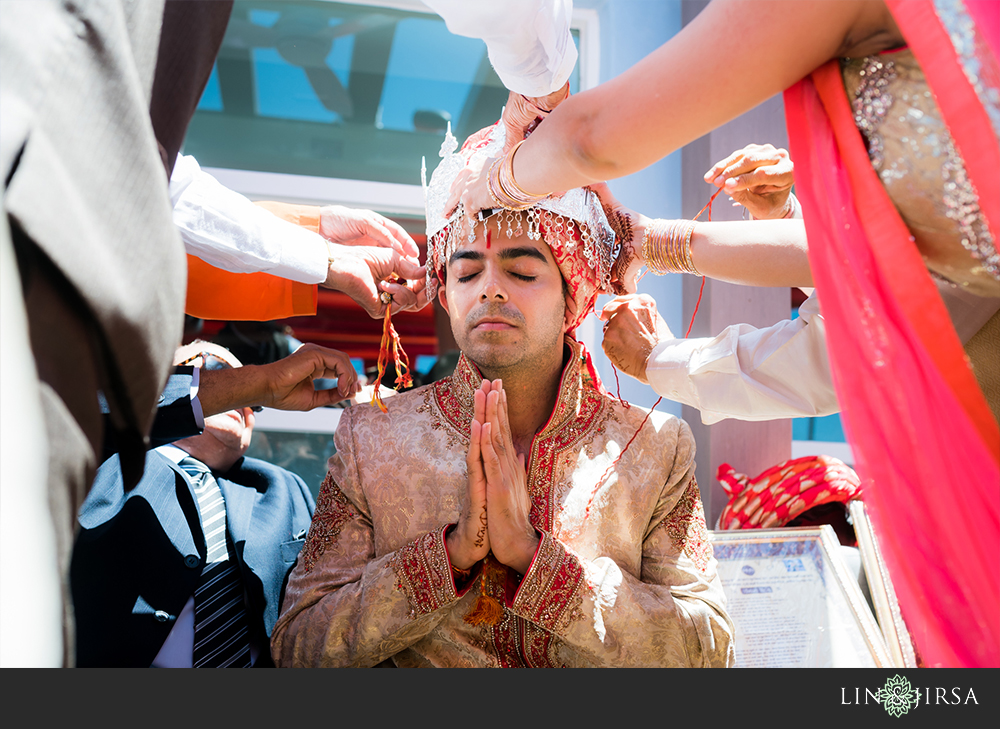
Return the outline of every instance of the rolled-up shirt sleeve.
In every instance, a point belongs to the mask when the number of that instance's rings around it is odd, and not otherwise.
[[[179,230],[187,252],[216,267],[234,273],[262,272],[306,284],[323,283],[327,278],[329,262],[328,246],[322,236],[283,220],[238,193],[227,188],[202,169],[192,156],[178,155],[170,182],[170,194],[173,207],[173,221]]]
[[[646,376],[653,389],[663,397],[700,409],[703,423],[711,424],[727,418],[752,421],[829,415],[839,411],[830,371],[826,347],[824,323],[815,292],[799,307],[799,316],[763,329],[744,324],[730,326],[714,338],[674,339],[658,343],[647,360]]]

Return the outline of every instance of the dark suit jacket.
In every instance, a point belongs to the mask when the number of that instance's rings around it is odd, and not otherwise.
[[[158,400],[156,413],[149,439],[149,447],[154,448],[188,437],[200,434],[202,430],[195,419],[191,396],[194,367],[181,366],[174,368]],[[114,430],[110,423],[107,402],[99,395],[100,406],[105,420],[102,463],[118,452],[120,447]]]
[[[117,455],[102,464],[93,487],[80,512],[80,529],[74,549],[70,574],[77,629],[77,666],[150,666],[192,592],[205,562],[206,549],[192,486],[186,473],[158,452],[149,451],[144,476],[133,490],[125,491]],[[244,458],[225,474],[215,474],[226,503],[229,535],[242,571],[249,602],[251,632],[258,644],[266,648],[279,612],[284,583],[302,545],[314,508],[314,499],[302,480],[288,471],[256,459]],[[256,665],[272,665],[266,650]]]

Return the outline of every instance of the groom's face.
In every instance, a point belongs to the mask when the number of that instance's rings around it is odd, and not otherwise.
[[[446,282],[439,292],[439,300],[449,314],[453,333],[460,349],[477,365],[490,369],[530,366],[552,350],[562,352],[563,336],[567,329],[565,290],[561,273],[547,244],[543,240],[534,241],[525,234],[509,238],[492,226],[480,225],[474,242],[456,250],[448,260]]]

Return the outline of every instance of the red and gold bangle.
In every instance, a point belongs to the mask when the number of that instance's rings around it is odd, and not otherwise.
[[[691,241],[696,221],[682,220],[665,220],[657,219],[651,221],[645,228],[642,244],[642,252],[647,266],[655,275],[664,275],[668,273],[686,273],[701,275],[695,267],[691,254]]]

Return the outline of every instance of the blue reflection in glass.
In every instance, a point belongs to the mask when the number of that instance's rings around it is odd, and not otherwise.
[[[390,55],[380,105],[381,128],[414,131],[413,116],[416,110],[431,110],[447,112],[454,124],[460,117],[485,53],[485,45],[480,40],[452,35],[439,19],[407,18],[398,23]]]
[[[274,26],[281,17],[281,12],[257,9],[252,9],[249,13],[249,18],[254,24],[269,28]]]
[[[214,64],[211,74],[205,89],[197,107],[197,111],[223,111],[223,103],[217,67]]]
[[[256,48],[252,50],[253,66],[256,82],[256,112],[259,116],[330,123],[339,120],[339,115],[326,109],[317,97],[302,68],[290,64],[281,58],[277,50],[270,48]]]
[[[325,60],[327,66],[332,69],[345,89],[349,87],[349,78],[355,38],[353,34],[339,37],[335,39],[331,49]],[[341,19],[331,19],[329,25],[333,27],[341,24]]]

